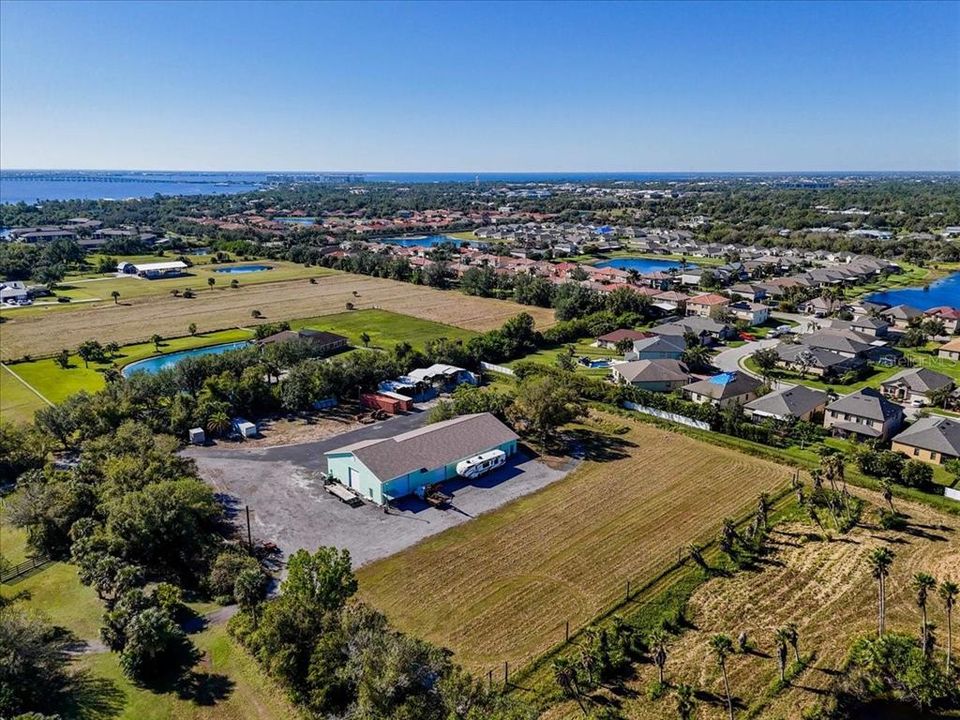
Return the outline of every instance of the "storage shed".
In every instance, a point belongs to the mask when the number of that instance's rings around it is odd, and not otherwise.
[[[462,416],[389,438],[363,441],[326,452],[329,475],[370,501],[380,504],[415,493],[420,488],[458,477],[457,466],[460,462],[497,449],[509,456],[516,452],[518,436],[488,412]]]

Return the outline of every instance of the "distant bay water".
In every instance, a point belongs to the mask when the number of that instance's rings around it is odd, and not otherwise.
[[[831,172],[803,173],[716,172],[712,173],[604,173],[600,172],[528,173],[506,172],[501,173],[355,172],[216,172],[182,171],[0,170],[0,203],[34,203],[52,200],[118,200],[149,197],[155,195],[191,195],[243,193],[290,182],[321,182],[338,181],[401,184],[428,183],[497,183],[672,182],[714,179],[747,179],[789,178],[809,183],[811,177],[875,176],[896,174]]]
[[[0,174],[0,203],[35,203],[53,200],[118,200],[149,197],[156,195],[190,195],[243,193],[291,182],[357,181],[394,184],[499,182],[508,183],[610,182],[621,181],[644,182],[689,180],[698,178],[751,177],[749,174],[721,173],[704,174],[690,173],[385,173],[225,172],[103,171],[65,170],[50,171],[28,170],[2,170]]]

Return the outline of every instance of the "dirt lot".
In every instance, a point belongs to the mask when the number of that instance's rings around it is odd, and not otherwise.
[[[561,639],[565,620],[576,630],[621,595],[628,579],[638,584],[675,560],[679,547],[695,539],[714,535],[724,517],[734,515],[753,503],[759,491],[771,491],[786,484],[790,469],[619,417],[601,415],[582,431],[588,459],[565,479],[482,518],[429,539],[404,552],[360,569],[361,595],[388,615],[400,628],[454,650],[458,661],[484,674],[507,660],[516,668]]]
[[[286,555],[302,547],[314,551],[319,545],[331,545],[350,550],[355,566],[394,554],[429,536],[458,525],[514,499],[540,489],[563,477],[569,468],[553,468],[525,455],[517,455],[506,467],[470,483],[465,481],[445,483],[445,490],[454,497],[450,509],[437,510],[416,499],[401,500],[388,514],[372,504],[352,509],[325,491],[316,474],[326,468],[324,451],[369,438],[391,436],[423,425],[426,412],[399,417],[346,432],[335,433],[331,423],[322,429],[331,433],[325,439],[291,445],[268,447],[257,442],[189,449],[184,453],[197,461],[201,476],[217,490],[230,507],[239,512],[249,504],[253,534],[258,539],[276,543]]]
[[[72,308],[54,307],[26,316],[7,315],[0,329],[0,355],[4,360],[30,355],[52,354],[64,347],[74,347],[86,339],[124,344],[148,340],[155,333],[165,336],[185,335],[189,323],[196,323],[200,332],[252,324],[252,310],[260,310],[266,322],[342,312],[349,301],[359,308],[377,307],[420,318],[480,331],[496,328],[510,317],[524,310],[534,316],[539,329],[555,323],[552,310],[518,305],[512,302],[467,296],[453,291],[441,291],[411,284],[344,273],[335,273],[312,284],[299,280],[199,291],[194,299],[170,296],[133,298],[118,305],[78,306]]]

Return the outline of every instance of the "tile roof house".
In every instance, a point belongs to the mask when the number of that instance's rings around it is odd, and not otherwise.
[[[682,388],[684,397],[699,404],[710,403],[722,408],[737,404],[743,404],[758,398],[758,391],[762,384],[760,380],[741,372],[726,372],[687,385]]]
[[[828,401],[828,396],[826,392],[809,388],[802,385],[797,385],[787,389],[767,394],[749,402],[744,405],[744,411],[755,422],[768,418],[783,421],[803,420],[809,421],[815,416],[823,412]]]
[[[881,383],[881,391],[887,397],[902,402],[906,402],[916,405],[925,405],[929,403],[928,394],[944,388],[951,390],[955,387],[953,378],[928,368],[921,367],[904,370],[892,376]]]
[[[304,328],[296,331],[287,330],[276,333],[257,340],[258,345],[263,346],[281,342],[296,341],[307,342],[314,346],[323,355],[329,354],[348,348],[348,338],[328,332]]]
[[[906,305],[898,305],[880,311],[879,316],[891,323],[898,329],[907,329],[911,321],[923,317],[923,312],[916,308]]]
[[[877,391],[871,388],[865,388],[850,395],[840,398],[827,406],[824,416],[824,427],[843,436],[853,435],[870,439],[887,439],[901,427],[904,416],[902,407],[888,400]]]
[[[730,303],[729,299],[721,295],[713,293],[706,293],[689,298],[686,304],[686,314],[717,319],[725,313],[727,307]]]
[[[611,366],[612,375],[617,382],[632,385],[639,388],[653,392],[670,392],[689,383],[691,376],[686,366],[682,362],[672,359],[661,359],[657,360],[643,360],[621,363],[616,363]]]
[[[908,428],[892,439],[892,450],[903,452],[911,458],[934,464],[941,464],[949,460],[960,458],[960,421],[940,416],[933,415],[919,419]]]
[[[956,334],[960,328],[960,309],[949,306],[940,306],[928,309],[924,313],[925,316],[941,320],[944,324],[944,328],[947,334]]]
[[[956,338],[942,345],[938,349],[938,357],[949,360],[960,361],[960,338]]]

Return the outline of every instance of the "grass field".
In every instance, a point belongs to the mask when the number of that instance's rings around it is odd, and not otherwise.
[[[620,598],[629,579],[635,587],[675,561],[680,547],[696,539],[713,536],[725,516],[737,514],[752,503],[759,492],[783,487],[791,472],[788,468],[621,417],[597,413],[579,432],[589,457],[566,478],[537,493],[429,539],[408,550],[358,570],[362,597],[385,612],[400,628],[452,649],[457,660],[473,670],[485,672],[509,661],[516,669],[562,639],[565,620],[574,631]]]
[[[103,371],[115,364],[122,366],[157,354],[155,346],[149,342],[123,346],[117,356],[107,363],[92,363],[87,368],[79,357],[72,355],[70,368],[62,369],[50,358],[17,363],[3,368],[0,402],[0,418],[7,421],[24,422],[31,420],[35,411],[45,406],[43,400],[25,386],[17,377],[30,385],[51,402],[57,403],[80,391],[96,392],[105,386]],[[406,341],[421,351],[428,341],[441,337],[465,341],[474,336],[474,331],[381,310],[369,309],[290,321],[293,328],[307,327],[342,334],[358,347],[362,344],[360,336],[364,331],[370,335],[372,348],[391,349],[399,342]],[[161,344],[161,353],[167,353],[248,339],[253,337],[253,331],[237,328],[164,340]]]
[[[582,357],[587,357],[591,359],[607,359],[622,360],[622,356],[612,349],[601,348],[593,346],[594,339],[590,338],[571,343],[574,347],[574,359],[578,360]],[[540,349],[521,358],[505,363],[506,367],[514,367],[519,363],[530,361],[556,366],[558,356],[567,352],[567,345],[557,346],[558,347]],[[606,377],[610,372],[609,368],[590,368],[577,363],[575,371],[596,377]]]
[[[756,717],[801,718],[804,712],[817,704],[833,681],[854,638],[876,632],[876,587],[865,558],[873,548],[886,544],[895,554],[887,591],[887,626],[890,631],[916,634],[920,619],[910,581],[915,572],[927,572],[940,579],[956,575],[960,566],[960,521],[920,505],[903,503],[897,508],[911,516],[908,532],[883,531],[873,526],[859,527],[840,540],[824,541],[811,524],[791,523],[777,529],[772,536],[776,552],[759,572],[739,573],[730,578],[713,578],[694,591],[688,606],[691,627],[668,646],[667,681],[686,682],[707,693],[722,696],[722,679],[706,646],[710,636],[721,632],[734,638],[745,631],[757,652],[733,655],[728,662],[731,690],[740,708],[753,710]],[[772,631],[790,622],[798,624],[801,655],[815,654],[812,666],[801,672],[787,689],[775,694],[771,688],[778,677]],[[636,677],[628,683],[628,693],[635,690],[636,696],[622,699],[625,716],[635,720],[665,720],[677,717],[672,697],[650,702],[645,696],[646,688],[657,678],[654,665],[639,665]],[[708,720],[726,718],[726,710],[715,696],[699,704],[697,718]],[[544,716],[552,720],[583,717],[575,703],[566,703]],[[930,620],[941,628],[946,627],[942,602],[932,597],[929,603]],[[877,505],[883,502],[877,494],[858,492]],[[937,629],[938,643],[946,643],[946,631]],[[954,655],[960,650],[960,637],[954,635]]]
[[[181,336],[192,321],[203,332],[251,324],[253,310],[259,310],[267,321],[342,313],[348,301],[358,309],[382,309],[476,331],[492,330],[519,312],[529,312],[541,330],[555,323],[552,310],[518,305],[512,302],[476,297],[388,280],[330,271],[313,285],[303,280],[244,285],[235,290],[225,287],[200,291],[193,300],[166,294],[120,300],[121,304],[89,303],[66,310],[55,308],[31,308],[28,314],[9,313],[0,328],[0,351],[4,360],[53,354],[66,344],[75,346],[86,339],[125,344],[147,341],[154,332],[164,336]]]
[[[304,327],[332,332],[348,337],[352,345],[362,346],[361,334],[365,332],[370,336],[370,347],[390,350],[397,344],[404,341],[409,342],[414,348],[422,350],[427,342],[443,337],[453,340],[466,341],[477,334],[472,331],[439,322],[425,320],[407,315],[403,315],[383,310],[367,309],[291,321],[291,328],[298,329]]]

